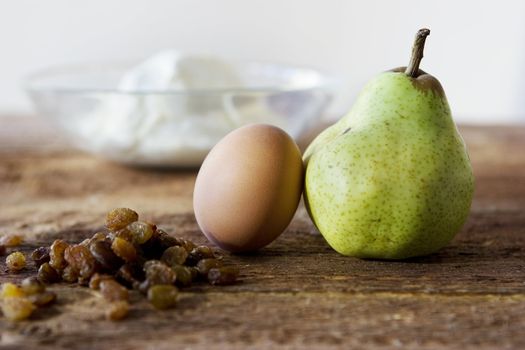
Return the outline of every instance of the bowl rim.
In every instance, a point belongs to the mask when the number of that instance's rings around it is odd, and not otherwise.
[[[23,88],[29,93],[59,93],[63,94],[96,93],[124,95],[197,95],[230,94],[249,94],[289,92],[304,92],[318,90],[333,90],[343,82],[341,78],[311,66],[261,60],[242,60],[226,59],[227,62],[239,65],[258,65],[288,69],[301,70],[319,75],[319,84],[304,84],[304,86],[267,86],[210,88],[164,89],[125,90],[116,88],[68,87],[52,86],[39,86],[39,81],[51,77],[66,74],[78,73],[87,74],[98,74],[102,72],[133,67],[141,61],[129,60],[90,62],[82,62],[52,65],[35,71],[25,76],[22,81]]]

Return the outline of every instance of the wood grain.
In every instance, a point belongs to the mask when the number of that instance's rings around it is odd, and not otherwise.
[[[226,255],[224,259],[242,265],[242,283],[226,287],[212,287],[203,284],[184,289],[176,310],[156,312],[138,295],[132,294],[135,302],[129,319],[119,323],[106,322],[103,316],[104,302],[91,290],[68,285],[53,286],[59,297],[58,305],[46,310],[39,310],[32,320],[13,324],[0,318],[0,348],[92,349],[97,348],[129,349],[216,348],[240,349],[251,348],[392,348],[415,349],[453,348],[462,349],[525,348],[525,127],[462,127],[461,131],[468,145],[476,176],[476,193],[469,221],[450,246],[431,256],[395,262],[364,260],[342,257],[329,248],[313,226],[302,205],[287,232],[268,247],[253,255]],[[22,250],[26,252],[59,236],[76,242],[101,227],[105,211],[117,206],[130,206],[168,231],[205,243],[192,214],[191,197],[195,172],[129,168],[106,162],[68,148],[52,129],[31,118],[2,118],[0,132],[0,233],[19,232],[27,238]],[[6,274],[3,260],[0,264],[0,282],[16,281],[34,272],[32,267],[17,275]]]

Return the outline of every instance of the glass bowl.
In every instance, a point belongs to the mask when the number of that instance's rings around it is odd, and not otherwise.
[[[230,65],[239,79],[239,84],[228,86],[215,83],[212,77],[199,85],[190,88],[123,90],[118,86],[123,76],[136,63],[96,64],[80,64],[47,69],[31,75],[26,82],[26,89],[38,113],[46,117],[62,130],[75,147],[107,159],[132,165],[170,167],[192,167],[199,166],[211,148],[231,130],[250,123],[265,123],[279,126],[296,139],[318,119],[322,116],[332,97],[333,80],[317,70],[282,64],[255,62],[231,62]]]

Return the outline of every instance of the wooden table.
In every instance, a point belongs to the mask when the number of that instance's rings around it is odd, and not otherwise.
[[[340,256],[328,247],[301,207],[288,230],[270,246],[251,256],[225,256],[227,260],[242,266],[242,283],[221,288],[199,285],[183,290],[177,309],[163,312],[154,311],[139,295],[133,295],[133,308],[128,320],[116,323],[103,320],[104,301],[91,290],[70,285],[57,285],[51,288],[58,293],[58,303],[49,309],[38,311],[30,321],[11,324],[0,318],[0,348],[26,349],[38,346],[53,349],[128,349],[223,348],[232,349],[285,347],[290,348],[392,348],[415,349],[454,348],[460,349],[525,348],[525,127],[462,127],[462,132],[469,148],[476,176],[476,192],[469,221],[450,246],[428,257],[394,262],[362,260]],[[20,232],[28,238],[21,250],[27,252],[58,237],[76,241],[90,235],[102,225],[105,211],[118,206],[131,207],[169,231],[204,243],[192,213],[191,196],[195,175],[192,171],[160,171],[126,168],[68,149],[53,131],[34,118],[4,118],[0,119],[0,233]],[[34,272],[33,267],[17,275],[7,275],[2,258],[0,281],[17,281]]]

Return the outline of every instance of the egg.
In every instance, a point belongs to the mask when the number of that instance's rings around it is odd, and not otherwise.
[[[196,179],[193,197],[194,212],[199,227],[209,240],[224,249],[233,252],[247,252],[259,249],[274,241],[288,226],[298,206],[303,187],[304,168],[299,148],[290,136],[278,127],[262,124],[251,124],[232,131],[216,144],[204,160]]]

